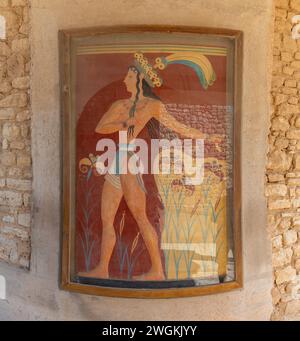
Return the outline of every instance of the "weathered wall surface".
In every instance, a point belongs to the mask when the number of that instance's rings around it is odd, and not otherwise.
[[[29,89],[30,53],[28,36],[29,28],[29,8],[27,0],[0,0],[0,14],[6,19],[6,39],[0,41],[0,260],[27,268],[29,267],[30,249],[31,198],[32,178],[31,157],[30,122],[29,97]]]
[[[34,225],[32,231],[32,259],[30,273],[4,264],[0,264],[0,273],[7,278],[8,296],[7,301],[0,301],[0,319],[55,319],[124,320],[137,319],[150,320],[155,319],[170,320],[175,319],[198,320],[269,320],[272,308],[270,291],[272,286],[271,249],[266,230],[266,205],[264,197],[265,156],[267,152],[267,138],[269,123],[269,62],[271,58],[270,41],[273,31],[273,2],[269,0],[167,0],[163,2],[156,0],[88,0],[31,0],[32,87],[32,138]],[[61,161],[60,142],[61,122],[59,104],[58,30],[62,29],[115,24],[162,24],[202,26],[230,28],[244,31],[243,115],[242,120],[242,184],[244,289],[227,293],[209,296],[181,299],[159,300],[145,300],[98,297],[92,297],[61,291],[58,286],[60,255],[60,210],[61,204],[60,193],[61,189],[60,170]]]
[[[274,59],[273,70],[272,93],[273,106],[269,139],[270,148],[268,157],[266,194],[268,198],[269,218],[269,228],[272,239],[273,252],[274,286],[272,292],[274,308],[272,320],[300,320],[300,113],[299,99],[300,89],[300,41],[293,40],[291,32],[292,26],[291,17],[300,14],[300,0],[276,0],[275,36],[273,53]]]

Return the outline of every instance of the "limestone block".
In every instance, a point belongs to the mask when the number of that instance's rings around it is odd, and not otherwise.
[[[12,45],[12,49],[13,53],[20,54],[21,54],[24,56],[28,56],[30,44],[29,46],[29,40],[28,38],[24,38],[22,39],[17,39],[13,40]],[[296,61],[295,63],[297,63]]]
[[[300,72],[298,71],[296,72],[294,72],[293,77],[294,78],[297,80],[299,80],[300,78]]]
[[[15,219],[14,216],[10,215],[7,215],[3,217],[2,220],[4,223],[12,224],[15,223]]]
[[[298,104],[299,100],[298,101],[298,97],[295,97],[293,96],[288,99],[288,103],[291,104],[295,105]]]
[[[0,101],[0,108],[5,108],[20,107],[24,107],[27,105],[28,101],[27,95],[24,93],[17,93],[8,96]]]
[[[272,239],[272,247],[275,249],[279,249],[281,248],[283,244],[282,243],[282,235],[279,235],[273,238]]]
[[[14,109],[10,108],[5,108],[7,109],[0,109],[0,120],[11,120],[15,118],[15,113]]]
[[[286,135],[287,137],[287,138],[291,139],[295,139],[296,140],[300,139],[300,129],[292,129],[288,131]]]
[[[292,61],[290,65],[292,68],[299,69],[300,69],[300,61],[294,61],[293,62]]]
[[[25,76],[27,77],[21,77],[15,78],[12,82],[12,86],[17,89],[28,89],[30,84],[30,80],[29,76]]]
[[[275,271],[276,284],[279,285],[285,282],[293,281],[296,277],[296,270],[290,266],[287,266],[286,268]]]
[[[22,194],[18,192],[12,191],[6,190],[8,191],[0,191],[0,205],[4,205],[8,206],[15,207],[21,206],[23,201],[22,196]]]
[[[280,251],[272,253],[272,262],[274,267],[279,267],[290,264],[292,259],[293,252],[291,248],[286,248],[288,249],[281,249]]]
[[[281,115],[292,114],[300,114],[299,105],[293,105],[285,103],[283,104],[281,104],[278,109],[278,113]]]
[[[27,138],[29,134],[30,128],[28,124],[22,124],[21,127],[21,135],[23,138]]]
[[[279,137],[275,140],[275,144],[274,144],[277,149],[286,149],[289,145],[289,140],[283,137]]]
[[[5,166],[11,166],[15,165],[16,161],[16,156],[15,154],[11,152],[5,151],[0,154],[0,163]]]
[[[31,157],[27,155],[18,155],[17,160],[17,165],[20,167],[27,167],[31,166]]]
[[[29,23],[29,15],[30,17],[29,12],[29,6],[27,6],[23,8],[23,23]]]
[[[294,169],[296,170],[300,170],[300,153],[296,153],[294,156],[293,165],[294,165]]]
[[[269,182],[277,182],[284,181],[284,176],[281,174],[268,174],[268,178]]]
[[[10,56],[7,61],[7,70],[8,76],[12,79],[23,76],[25,72],[25,58],[21,55],[18,54],[14,54]]]
[[[32,184],[31,180],[13,179],[8,178],[6,181],[7,181],[7,187],[11,189],[15,189],[21,191],[30,191],[32,188]]]
[[[0,40],[0,56],[4,56],[7,57],[11,54],[11,50],[8,45],[4,42],[1,42]]]
[[[283,67],[283,74],[290,76],[293,75],[294,71],[295,71],[294,68],[288,66],[284,66],[286,67]]]
[[[284,171],[288,170],[290,168],[292,161],[292,157],[284,152],[283,151],[275,150],[269,156],[267,168],[277,172]]]
[[[297,83],[296,80],[286,80],[284,84],[286,87],[294,88],[297,87]]]
[[[285,246],[288,246],[294,244],[297,240],[297,231],[291,230],[287,230],[289,231],[284,232],[283,237],[283,241]]]
[[[2,131],[3,137],[7,139],[8,141],[12,141],[18,138],[20,134],[20,127],[13,123],[6,123],[3,125],[3,129]]]
[[[300,243],[296,243],[298,244],[294,244],[293,247],[294,256],[298,258],[300,257]]]
[[[25,110],[23,111],[18,113],[16,119],[19,122],[25,121],[30,119],[31,115],[31,114],[29,110]]]
[[[300,11],[300,4],[299,0],[291,0],[290,2],[290,6],[292,10],[299,11]]]
[[[1,228],[1,232],[6,234],[10,234],[11,236],[19,238],[22,240],[28,240],[29,238],[29,232],[27,229],[16,227],[4,226],[6,227]]]
[[[276,8],[275,12],[275,16],[278,18],[286,19],[287,15],[287,10],[285,9],[280,8]]]
[[[298,91],[296,88],[284,87],[282,89],[282,93],[286,95],[297,95]]]
[[[3,79],[5,76],[6,70],[6,66],[4,62],[1,62],[1,59],[0,62],[0,79]]]
[[[289,62],[293,60],[293,57],[291,53],[289,52],[281,52],[281,60],[284,62]]]
[[[30,213],[20,213],[18,216],[18,224],[22,226],[29,227],[30,227],[31,221],[31,217]]]
[[[23,23],[20,28],[19,32],[24,35],[28,35],[29,33],[29,24],[27,23]]]
[[[295,268],[299,274],[300,270],[300,259],[296,259],[295,262]]]
[[[26,6],[28,4],[28,0],[12,0],[12,5],[13,7],[22,6]]]
[[[289,0],[276,0],[276,7],[281,8],[288,8],[289,6]]]
[[[10,147],[11,149],[22,150],[25,148],[25,143],[21,141],[14,141],[10,143]]]
[[[8,171],[8,176],[11,177],[18,178],[22,176],[22,169],[20,168],[14,167],[10,167]]]
[[[281,295],[278,289],[276,288],[272,288],[272,291],[271,292],[273,305],[277,305],[275,304],[279,303],[280,299],[281,299]]]
[[[291,200],[292,204],[292,207],[295,208],[300,208],[300,198],[296,198],[298,199],[293,199]]]
[[[4,138],[2,142],[2,149],[4,150],[8,150],[9,146],[9,144],[8,140]]]
[[[0,177],[5,177],[6,175],[6,167],[0,166]]]
[[[0,86],[0,93],[6,94],[10,92],[12,88],[11,85],[12,84],[8,81],[4,80],[5,81],[1,81]]]
[[[300,115],[298,115],[295,120],[294,124],[296,128],[300,128]]]
[[[290,299],[296,300],[300,299],[300,276],[297,276],[293,282],[288,284],[286,288],[286,293],[292,298]]]
[[[291,220],[293,221],[293,225],[296,229],[299,225],[300,227],[300,217],[295,217]]]
[[[298,320],[300,319],[300,301],[299,299],[297,300],[293,300],[287,303],[285,311],[285,315],[294,317],[297,321]]]
[[[288,186],[300,186],[300,179],[298,178],[289,178],[287,182]]]
[[[274,35],[273,46],[278,48],[281,49],[282,35],[281,33],[274,33]]]
[[[289,52],[296,52],[297,50],[297,42],[293,39],[291,34],[285,34],[283,37],[283,46],[284,50],[285,50]]]
[[[283,184],[268,184],[266,187],[266,195],[267,197],[272,196],[285,196],[287,193],[287,186]]]
[[[272,89],[276,90],[276,89],[280,88],[283,84],[285,80],[285,77],[281,76],[274,76],[272,79]]]
[[[290,200],[286,199],[269,199],[268,204],[269,209],[272,210],[286,209],[291,207],[291,203]]]
[[[24,193],[23,195],[24,207],[28,208],[29,207],[30,207],[32,202],[31,199],[31,195],[28,193]]]
[[[275,96],[275,105],[278,105],[283,103],[287,101],[288,97],[288,96],[283,94],[279,94]]]
[[[0,7],[8,7],[9,5],[9,0],[0,0]]]

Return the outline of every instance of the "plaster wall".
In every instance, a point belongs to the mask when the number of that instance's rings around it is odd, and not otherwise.
[[[78,319],[87,320],[154,320],[239,320],[270,319],[272,308],[271,294],[272,282],[271,251],[266,228],[266,206],[264,196],[264,180],[269,118],[269,89],[271,50],[271,41],[273,30],[273,0],[167,0],[163,1],[153,0],[31,0],[31,40],[32,62],[31,89],[32,111],[33,204],[32,250],[31,269],[29,272],[0,263],[0,274],[7,278],[7,301],[0,301],[0,320],[14,319],[47,320],[59,319],[70,320]],[[61,128],[59,83],[58,30],[62,29],[108,25],[115,24],[161,24],[218,27],[242,30],[244,34],[244,41],[242,118],[242,219],[244,274],[244,289],[216,295],[181,299],[151,300],[125,299],[87,296],[59,290],[61,186],[60,174],[61,168],[61,150],[60,140]]]

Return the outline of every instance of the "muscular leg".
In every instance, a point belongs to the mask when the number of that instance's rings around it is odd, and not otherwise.
[[[146,212],[146,198],[145,194],[138,183],[136,176],[131,174],[127,174],[125,175],[121,175],[121,183],[124,196],[125,200],[137,223],[144,241],[149,253],[152,265],[150,270],[147,274],[134,279],[149,280],[164,280],[164,274],[160,255],[160,251],[158,245],[158,237],[156,232],[154,228],[149,221]]]
[[[79,275],[83,277],[105,278],[109,278],[109,274],[108,269],[109,263],[116,241],[116,237],[113,223],[121,200],[123,195],[122,190],[118,189],[111,184],[107,181],[105,181],[103,187],[101,201],[101,208],[102,230],[102,238],[101,245],[100,262],[96,268],[91,271],[87,273],[80,273]]]

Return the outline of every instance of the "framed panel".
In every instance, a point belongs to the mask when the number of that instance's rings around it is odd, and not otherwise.
[[[190,296],[215,293],[242,287],[240,159],[240,112],[242,49],[242,33],[237,31],[190,27],[131,26],[60,31],[61,85],[63,129],[63,175],[62,288],[88,294],[125,297],[160,298]]]

